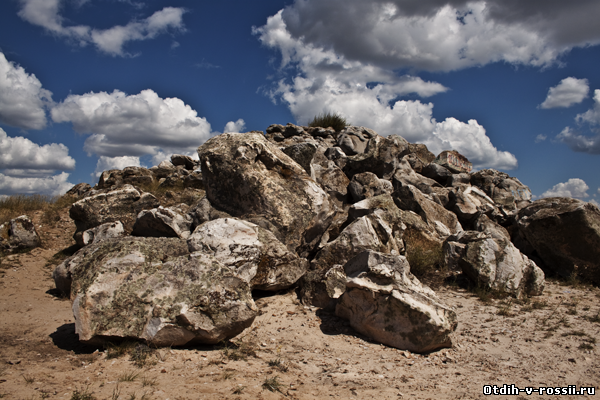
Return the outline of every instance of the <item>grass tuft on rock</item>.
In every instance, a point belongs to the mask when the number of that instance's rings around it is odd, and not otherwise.
[[[311,127],[333,128],[337,132],[342,131],[345,127],[349,125],[344,117],[337,113],[331,113],[327,112],[315,116],[308,126]]]

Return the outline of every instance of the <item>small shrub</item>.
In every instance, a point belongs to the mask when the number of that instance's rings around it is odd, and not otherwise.
[[[243,392],[246,387],[247,386],[239,386],[235,388],[234,387],[233,394],[239,395],[243,394]]]
[[[230,360],[235,361],[243,360],[244,361],[248,359],[248,357],[257,357],[257,352],[256,354],[257,347],[255,343],[247,342],[241,342],[236,343],[230,342],[224,344],[222,349],[223,357]]]
[[[130,373],[125,373],[119,376],[118,379],[119,382],[132,382],[136,380],[139,374],[135,372],[128,372]]]
[[[89,387],[87,387],[83,389],[77,389],[72,393],[71,400],[96,400],[96,396],[93,396],[93,392],[89,392]]]
[[[320,114],[314,117],[312,121],[309,123],[309,127],[318,127],[327,128],[331,127],[337,132],[342,131],[345,127],[349,125],[344,117],[337,113],[332,114],[328,112],[326,113]]]
[[[510,301],[500,303],[501,305],[498,310],[496,314],[500,315],[509,317],[515,315],[511,312],[512,300],[508,300]]]
[[[137,367],[141,368],[145,366],[149,363],[153,363],[148,359],[154,352],[154,350],[144,344],[141,343],[136,345],[133,349],[130,354],[130,360],[134,362]]]
[[[282,372],[287,372],[289,368],[284,361],[283,363],[280,358],[276,358],[278,359],[268,361],[268,365],[271,367],[275,368]]]
[[[263,389],[270,390],[268,391],[274,392],[276,391],[282,393],[281,388],[285,386],[284,384],[279,381],[277,376],[275,376],[271,378],[267,378],[262,385]]]
[[[130,354],[136,346],[137,344],[136,342],[128,341],[126,340],[117,344],[110,343],[110,342],[105,345],[106,353],[106,359],[118,358],[125,355]]]

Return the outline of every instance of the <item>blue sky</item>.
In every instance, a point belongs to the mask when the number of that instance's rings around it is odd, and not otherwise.
[[[410,141],[424,143],[436,154],[445,149],[457,149],[479,168],[496,168],[520,179],[537,197],[555,195],[576,197],[588,201],[600,201],[600,23],[600,3],[596,0],[557,1],[553,0],[475,0],[327,0],[249,1],[10,0],[0,3],[0,196],[18,193],[61,194],[78,182],[96,183],[99,171],[131,165],[153,166],[175,153],[194,155],[197,147],[210,137],[225,131],[265,130],[271,123],[307,123],[314,115],[326,111],[342,113],[352,124],[370,127],[382,135],[399,134]]]

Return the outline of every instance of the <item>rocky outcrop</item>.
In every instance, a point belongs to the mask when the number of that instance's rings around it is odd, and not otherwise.
[[[261,133],[250,133],[242,134],[222,134],[207,141],[198,151],[207,197],[212,204],[218,204],[220,209],[235,217],[244,219],[253,216],[262,217],[275,226],[280,239],[291,251],[298,251],[301,256],[307,254],[318,241],[327,227],[332,211],[329,196],[297,163],[275,146],[267,141]]]
[[[288,288],[294,284],[302,277],[308,268],[308,261],[291,252],[269,231],[249,222],[231,218],[221,218],[204,223],[197,228],[188,240],[188,245],[190,252],[200,252],[211,255],[222,264],[228,267],[239,277],[250,284],[251,289],[269,290],[274,291]]]
[[[391,135],[387,137],[381,137],[374,132],[366,128],[348,127],[339,134],[338,141],[342,150],[349,152],[342,169],[350,179],[356,174],[364,172],[371,172],[383,179],[390,179],[394,174],[399,165],[400,159],[405,155],[409,153],[409,143],[403,138],[397,135]]]
[[[496,205],[503,208],[508,211],[515,211],[525,206],[531,202],[532,195],[530,189],[524,185],[516,178],[511,177],[505,173],[491,169],[485,169],[471,174],[470,180],[471,184],[480,188],[493,200]]]
[[[202,253],[188,254],[187,245],[181,239],[135,238],[110,239],[88,246],[76,254],[77,262],[72,258],[68,261],[72,283],[70,292],[75,320],[76,332],[82,342],[98,343],[108,338],[138,338],[157,346],[175,346],[198,343],[214,344],[232,337],[251,325],[257,311],[251,296],[249,285],[211,256]]]
[[[524,255],[506,238],[495,238],[488,234],[472,231],[465,231],[449,238],[445,246],[445,258],[450,267],[458,265],[462,270],[474,283],[490,290],[506,293],[518,298],[522,298],[526,295],[541,295],[544,288],[544,273],[534,262]]]
[[[348,186],[348,190],[351,195],[354,202],[358,202],[367,198],[376,196],[387,193],[390,194],[393,192],[393,187],[390,181],[384,179],[380,179],[374,174],[370,172],[364,172],[353,176],[351,181]]]
[[[545,198],[536,201],[519,211],[517,218],[517,230],[515,241],[526,255],[536,259],[541,259],[546,267],[563,277],[570,277],[574,274],[582,279],[600,285],[600,209],[594,204],[571,198]]]
[[[125,235],[123,224],[119,221],[114,222],[109,222],[76,234],[73,236],[78,246],[83,247],[99,241],[111,238],[121,237]]]
[[[457,317],[454,311],[441,304],[432,290],[423,286],[410,272],[410,268],[406,258],[398,255],[391,255],[368,251],[358,255],[346,263],[343,268],[347,277],[345,293],[340,297],[336,307],[336,315],[349,320],[352,327],[362,334],[372,338],[378,342],[397,348],[421,353],[428,352],[444,347],[451,347],[450,334],[457,328]]]

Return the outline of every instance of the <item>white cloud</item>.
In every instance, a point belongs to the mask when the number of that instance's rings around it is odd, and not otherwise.
[[[539,143],[545,141],[547,139],[547,135],[541,134],[540,134],[536,136],[535,143]]]
[[[432,116],[433,104],[412,100],[397,100],[401,96],[413,93],[425,97],[446,91],[444,86],[435,82],[427,82],[416,76],[397,76],[392,70],[375,66],[367,62],[351,61],[331,50],[324,49],[294,38],[288,30],[281,12],[269,18],[266,25],[254,30],[263,44],[282,51],[282,73],[289,72],[297,74],[289,79],[281,79],[268,94],[276,101],[281,100],[286,103],[298,122],[305,123],[323,111],[341,113],[351,124],[367,126],[383,135],[398,134],[413,142],[426,143],[434,152],[454,148],[469,158],[477,168],[488,167],[511,169],[517,166],[517,159],[511,153],[498,151],[486,135],[485,129],[474,120],[464,123],[452,118],[438,123]]]
[[[111,157],[101,156],[98,161],[94,173],[90,174],[94,177],[99,178],[103,171],[114,169],[122,169],[129,166],[141,166],[139,157],[126,156],[118,157]]]
[[[18,14],[23,19],[32,24],[40,26],[54,34],[75,42],[82,46],[92,43],[101,51],[114,56],[123,56],[128,54],[123,51],[123,47],[127,42],[151,39],[172,29],[181,31],[185,29],[182,19],[183,14],[187,11],[183,8],[166,7],[147,18],[139,21],[134,20],[123,26],[116,26],[102,30],[83,25],[71,26],[65,26],[63,18],[60,14],[60,9],[66,2],[62,0],[20,0],[22,7]]]
[[[588,191],[590,187],[582,179],[576,178],[571,178],[566,182],[557,184],[542,194],[541,197],[569,197],[581,199],[589,197]]]
[[[594,107],[582,114],[577,114],[576,121],[580,123],[586,122],[592,125],[600,125],[600,89],[596,89],[594,92]]]
[[[6,195],[19,194],[39,194],[58,195],[63,194],[74,185],[68,181],[69,174],[65,172],[54,176],[41,178],[37,177],[29,178],[11,177],[0,173],[0,194]]]
[[[574,130],[570,127],[565,127],[560,134],[556,136],[556,139],[568,145],[574,151],[592,154],[600,154],[600,131],[595,127],[600,124],[600,90],[596,89],[594,96],[595,103],[593,107],[584,113],[577,115],[575,119],[580,126],[584,123],[591,125],[591,131],[592,135],[584,134]]]
[[[68,155],[69,149],[63,144],[58,144],[54,143],[41,146],[24,137],[9,137],[4,130],[0,128],[0,169],[7,169],[48,170],[52,171],[57,170],[70,170],[75,168],[75,160]]]
[[[91,154],[109,157],[155,155],[161,152],[170,154],[192,152],[211,136],[211,127],[205,118],[198,117],[197,112],[178,98],[160,98],[154,91],[147,89],[135,95],[129,95],[117,90],[110,93],[103,92],[80,95],[71,95],[51,110],[52,119],[56,122],[72,122],[74,130],[82,134],[92,134],[85,142],[84,150]]]
[[[245,127],[245,122],[243,119],[239,119],[236,121],[231,121],[226,124],[223,132],[234,133],[239,133],[244,131]]]
[[[25,129],[42,129],[46,127],[46,115],[45,108],[52,103],[51,92],[42,88],[41,82],[33,74],[29,74],[21,67],[7,60],[3,53],[0,52],[0,122],[17,127]]]
[[[546,109],[562,107],[570,107],[571,105],[579,103],[588,96],[589,88],[587,79],[578,79],[573,77],[569,77],[562,80],[557,86],[550,88],[547,97],[544,102],[540,104],[540,108]]]
[[[600,29],[594,16],[600,15],[600,5],[597,1],[563,2],[500,0],[422,0],[416,1],[394,0],[297,0],[283,10],[282,17],[293,40],[303,40],[305,45],[330,50],[348,60],[357,61],[391,69],[416,68],[421,70],[448,71],[502,61],[516,64],[544,66],[554,63],[560,55],[575,47],[599,43]]]

